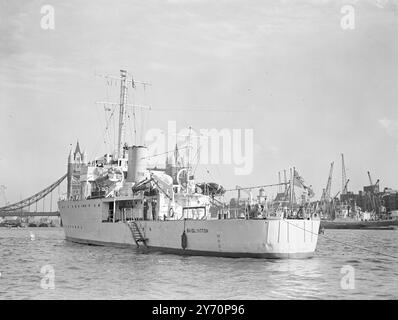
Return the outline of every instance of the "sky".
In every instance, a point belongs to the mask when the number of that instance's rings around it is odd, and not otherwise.
[[[6,198],[11,202],[27,197],[48,186],[65,173],[69,149],[78,141],[91,159],[109,151],[114,118],[105,132],[107,111],[96,101],[118,101],[118,87],[99,75],[118,75],[120,69],[127,69],[136,80],[149,81],[152,86],[129,91],[130,102],[151,105],[152,111],[137,111],[136,121],[140,143],[149,130],[166,130],[169,122],[175,122],[178,130],[189,127],[201,129],[253,130],[253,168],[249,174],[237,175],[233,164],[208,165],[198,171],[198,179],[216,181],[228,188],[276,183],[279,171],[295,166],[308,184],[312,185],[318,198],[326,185],[331,161],[335,161],[332,188],[332,195],[341,190],[341,153],[344,153],[349,189],[356,192],[369,183],[366,171],[371,171],[373,180],[380,179],[381,187],[398,188],[398,89],[398,0],[382,0],[344,1],[339,0],[259,1],[228,0],[114,1],[97,0],[93,1],[18,1],[0,0],[0,185],[6,186]],[[51,5],[54,9],[54,29],[42,29],[42,5]],[[349,4],[355,13],[354,29],[342,29],[341,21],[346,13],[342,8]],[[132,113],[126,135],[132,138]]]

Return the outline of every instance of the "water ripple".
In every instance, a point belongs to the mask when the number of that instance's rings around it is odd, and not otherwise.
[[[66,242],[61,228],[7,229],[0,228],[0,299],[398,299],[398,260],[355,248],[320,237],[315,257],[311,259],[301,260],[268,260],[240,258],[189,257],[165,254],[143,254],[132,248],[117,248],[82,245]],[[362,246],[366,244],[368,249],[395,255],[398,251],[398,231],[354,230],[327,230],[328,237],[344,242]],[[342,289],[342,266],[353,266],[355,273],[355,285],[353,289]],[[42,289],[43,276],[41,269],[44,265],[53,267],[55,274],[54,289]],[[31,230],[36,235],[33,241],[30,236]]]

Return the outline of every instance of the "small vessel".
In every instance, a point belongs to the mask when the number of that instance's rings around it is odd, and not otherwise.
[[[21,227],[21,223],[20,219],[16,218],[17,219],[5,219],[0,223],[0,227],[14,228]]]
[[[333,171],[333,163],[332,161],[327,185],[320,202],[322,206],[321,210],[322,212],[321,228],[328,229],[352,229],[381,230],[394,229],[398,224],[398,215],[395,215],[393,211],[387,214],[382,198],[387,195],[379,192],[379,179],[374,184],[369,171],[367,173],[369,178],[370,186],[364,186],[363,190],[356,195],[352,192],[348,192],[347,186],[350,179],[347,179],[346,174],[344,157],[341,153],[342,161],[342,189],[334,197],[330,197],[330,188]],[[356,204],[358,200],[363,208]],[[340,200],[336,197],[340,194]]]
[[[385,214],[383,215],[377,214],[375,210],[369,211],[363,211],[359,206],[354,203],[353,205],[343,204],[336,208],[334,214],[335,218],[333,220],[329,219],[321,220],[321,227],[328,229],[349,229],[382,230],[394,230],[397,225],[398,227],[398,219],[391,218],[387,219]]]
[[[321,220],[321,227],[328,229],[364,229],[371,230],[369,229],[382,230],[388,230],[386,228],[395,229],[395,226],[398,226],[398,219],[390,220],[369,220],[365,221],[357,220],[346,220],[333,220],[335,221],[327,220]]]
[[[317,244],[320,221],[316,213],[300,214],[294,212],[265,210],[260,197],[257,203],[233,214],[229,207],[216,198],[224,193],[225,189],[217,183],[196,183],[189,160],[183,166],[184,160],[175,158],[167,162],[165,169],[151,168],[147,164],[148,150],[144,145],[126,146],[124,142],[124,112],[126,104],[127,72],[121,69],[120,80],[121,88],[119,110],[119,134],[115,152],[108,154],[89,162],[78,145],[74,153],[69,153],[67,178],[68,186],[66,197],[58,202],[59,209],[66,240],[86,244],[121,246],[133,246],[147,252],[156,251],[186,255],[203,255],[227,257],[282,258],[305,258],[313,256]],[[132,83],[140,83],[131,79]]]

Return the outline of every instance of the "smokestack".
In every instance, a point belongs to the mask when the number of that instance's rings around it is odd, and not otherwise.
[[[126,182],[137,182],[141,181],[145,178],[147,169],[147,148],[143,146],[133,146],[128,148],[128,169]]]

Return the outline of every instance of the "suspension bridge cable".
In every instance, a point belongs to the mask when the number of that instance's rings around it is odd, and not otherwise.
[[[47,195],[59,185],[66,178],[67,174],[65,174],[59,179],[55,182],[46,188],[40,191],[34,195],[30,197],[20,201],[0,208],[0,211],[13,211],[21,209],[27,207],[32,203],[36,203],[36,212],[37,210],[37,204],[42,198],[44,203],[44,197]]]

